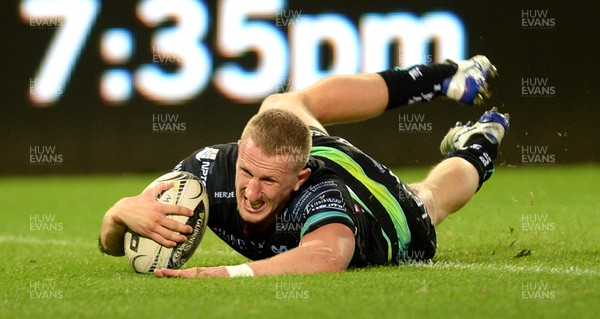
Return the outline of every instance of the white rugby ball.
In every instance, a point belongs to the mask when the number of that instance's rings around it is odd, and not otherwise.
[[[157,201],[186,207],[194,211],[194,215],[190,217],[177,215],[168,215],[168,217],[193,227],[193,232],[187,236],[187,240],[171,248],[164,247],[153,240],[142,236],[128,229],[125,234],[124,242],[125,254],[133,270],[139,273],[151,273],[157,268],[179,269],[188,260],[197,248],[202,239],[208,222],[209,210],[208,196],[204,184],[193,174],[186,172],[170,172],[158,178],[150,184],[148,188],[162,182],[173,182],[174,186],[170,189],[165,191],[158,196]]]

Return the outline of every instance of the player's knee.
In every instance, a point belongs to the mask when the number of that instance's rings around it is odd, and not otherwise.
[[[265,111],[269,109],[279,109],[289,111],[301,119],[306,125],[318,128],[323,132],[327,132],[323,126],[318,120],[306,104],[305,99],[302,94],[295,92],[288,92],[290,93],[276,94],[268,96],[261,105],[259,112]]]
[[[261,104],[259,111],[264,111],[269,109],[276,108],[276,104],[278,100],[278,95],[281,95],[279,94],[273,94],[266,97]]]
[[[269,109],[284,109],[292,111],[292,110],[297,103],[296,98],[293,93],[276,93],[278,94],[273,94],[266,97],[263,101],[259,110],[263,111]]]

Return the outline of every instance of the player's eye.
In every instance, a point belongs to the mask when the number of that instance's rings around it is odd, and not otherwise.
[[[273,185],[277,183],[274,179],[270,178],[265,178],[261,180],[267,185]]]
[[[240,170],[241,171],[243,175],[251,177],[254,176],[246,169],[241,167]]]

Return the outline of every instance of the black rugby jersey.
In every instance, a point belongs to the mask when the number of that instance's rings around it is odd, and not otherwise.
[[[237,207],[235,188],[235,167],[238,150],[236,142],[206,147],[196,152],[176,166],[175,170],[191,172],[205,182],[209,198],[209,213],[208,226],[217,236],[242,255],[252,260],[264,259],[297,247],[303,236],[326,224],[335,223],[345,224],[356,234],[356,229],[353,219],[353,207],[351,198],[341,178],[333,171],[325,166],[322,161],[310,158],[307,165],[311,170],[311,175],[297,192],[293,192],[284,210],[279,213],[274,224],[269,230],[261,234],[249,234],[244,231],[244,223],[239,214]]]
[[[367,155],[342,138],[329,136],[313,128],[313,145],[307,167],[311,168],[311,175],[297,192],[293,192],[284,210],[278,214],[275,224],[262,235],[250,235],[244,232],[244,223],[238,212],[235,191],[235,165],[237,158],[237,143],[217,145],[201,149],[177,165],[175,169],[191,172],[205,182],[209,196],[210,213],[208,227],[219,237],[234,249],[251,260],[268,258],[298,246],[302,236],[324,225],[331,223],[342,223],[353,229],[356,245],[350,267],[361,267],[371,265],[400,264],[406,260],[427,260],[432,258],[436,249],[436,234],[423,203],[390,170]]]

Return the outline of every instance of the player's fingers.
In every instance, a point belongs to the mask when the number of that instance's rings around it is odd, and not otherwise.
[[[160,182],[150,186],[143,191],[142,194],[150,197],[154,199],[155,199],[163,192],[173,187],[174,183],[172,182]]]
[[[187,239],[186,235],[171,231],[167,229],[164,228],[158,232],[159,235],[165,239],[169,244],[170,245],[166,247],[173,247],[178,243],[182,243],[186,241]]]
[[[182,233],[191,233],[194,229],[189,225],[184,224],[176,220],[169,218],[165,218],[162,222],[162,226],[172,231]]]
[[[147,234],[145,236],[153,240],[162,246],[169,248],[175,247],[177,244],[177,242],[166,238],[159,234],[155,232]]]
[[[163,269],[156,269],[154,270],[154,274],[158,277],[178,277],[179,270],[174,270],[166,268],[161,268]]]
[[[174,232],[164,227],[158,227],[155,229],[155,233],[156,233],[167,241],[172,242],[179,243],[184,242],[188,239],[187,238],[186,236],[177,232]],[[168,247],[172,247],[176,245],[170,245],[172,246],[166,246]]]
[[[177,270],[164,268],[159,270],[155,270],[154,272],[157,277],[170,277],[191,278],[195,278],[199,277],[199,274],[201,274],[201,268],[197,267],[194,267],[182,270]]]
[[[147,236],[161,245],[169,248],[174,247],[179,243],[187,241],[187,237],[177,232],[174,232],[160,225],[156,225],[152,229]]]
[[[154,272],[155,276],[160,277],[179,277],[179,270],[174,270],[166,268],[161,268],[163,269],[155,269]]]
[[[202,267],[191,267],[193,268],[184,269],[179,271],[178,276],[184,278],[194,278],[203,277],[203,272],[204,268]]]
[[[193,211],[183,206],[164,203],[158,203],[160,208],[160,210],[163,214],[168,215],[179,215],[186,216],[190,217],[193,216]]]

